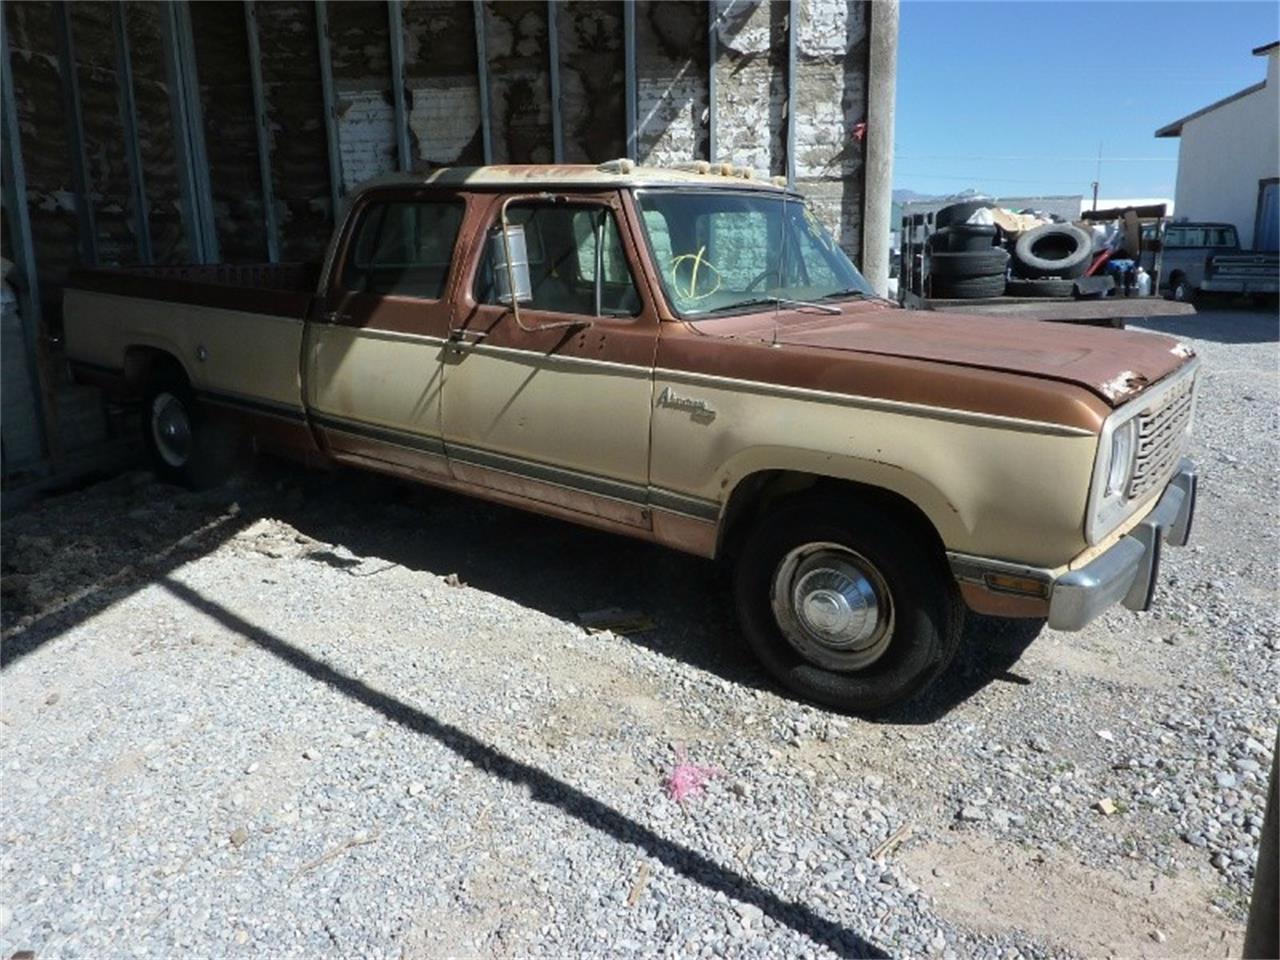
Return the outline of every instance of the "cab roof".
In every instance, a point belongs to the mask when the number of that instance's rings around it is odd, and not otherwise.
[[[781,195],[795,192],[787,190],[784,178],[760,178],[749,168],[739,168],[727,163],[696,162],[668,167],[638,165],[629,160],[616,160],[596,165],[584,164],[509,164],[474,167],[443,167],[418,172],[389,174],[361,184],[360,191],[389,186],[440,186],[497,189],[636,187],[703,187],[763,191]]]

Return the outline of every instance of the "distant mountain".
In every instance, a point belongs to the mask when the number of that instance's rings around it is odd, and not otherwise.
[[[937,195],[921,193],[910,189],[900,188],[892,191],[892,200],[896,203],[923,202],[946,200],[962,200],[973,197],[985,197],[989,195],[971,188],[949,194]]]
[[[896,203],[904,203],[939,199],[933,195],[924,194],[913,190],[900,188],[892,190],[892,200]]]

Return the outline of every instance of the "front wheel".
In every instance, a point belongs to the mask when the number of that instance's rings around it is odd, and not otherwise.
[[[832,707],[862,714],[879,712],[916,694],[948,664],[958,644],[963,615],[955,587],[939,550],[913,520],[889,510],[853,507],[826,498],[805,500],[770,514],[747,539],[735,569],[734,594],[739,623],[747,641],[769,672],[794,693]]]

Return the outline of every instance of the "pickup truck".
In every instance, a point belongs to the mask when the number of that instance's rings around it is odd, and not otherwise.
[[[350,196],[322,265],[176,266],[93,270],[74,276],[64,300],[66,350],[76,377],[141,404],[144,435],[159,475],[188,485],[215,481],[228,460],[232,428],[256,447],[324,464],[352,465],[432,484],[732,563],[734,601],[742,636],[775,678],[803,697],[852,712],[876,713],[914,694],[945,669],[957,647],[965,612],[1045,619],[1055,629],[1076,630],[1116,602],[1139,611],[1151,605],[1163,545],[1187,542],[1196,496],[1196,471],[1184,455],[1196,393],[1198,361],[1185,345],[1161,335],[908,311],[875,295],[799,194],[725,167],[647,168],[616,160],[599,166],[495,166],[396,176],[367,184]]]
[[[1202,293],[1219,293],[1260,297],[1274,297],[1280,290],[1280,257],[1275,253],[1241,251],[1235,225],[1222,223],[1180,221],[1167,224],[1162,241],[1161,287],[1173,300],[1191,303]],[[1143,264],[1149,272],[1153,272],[1153,253],[1144,253]],[[1144,237],[1144,248],[1151,251],[1153,231]]]

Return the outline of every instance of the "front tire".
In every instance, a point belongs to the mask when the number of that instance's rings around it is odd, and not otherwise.
[[[941,553],[913,520],[891,510],[851,506],[830,498],[812,498],[770,513],[748,537],[735,567],[734,598],[740,627],[754,653],[777,680],[802,697],[845,711],[863,714],[878,713],[915,695],[942,671],[956,652],[964,611]]]

